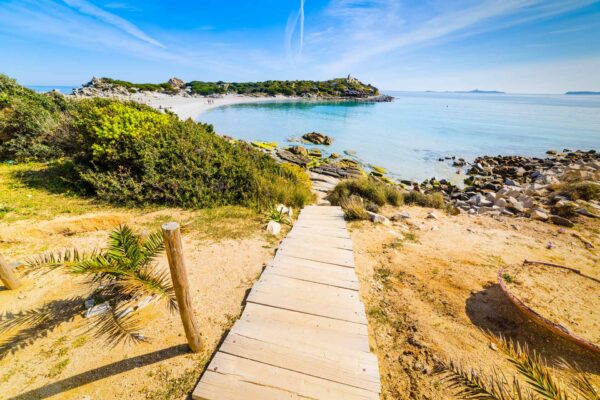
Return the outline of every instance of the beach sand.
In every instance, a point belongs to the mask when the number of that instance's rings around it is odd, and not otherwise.
[[[127,99],[143,103],[158,109],[167,109],[177,114],[180,118],[185,120],[189,118],[196,119],[203,113],[211,109],[218,107],[236,104],[281,101],[293,101],[298,100],[298,98],[282,96],[264,97],[260,97],[231,94],[224,95],[219,98],[174,96],[160,93],[140,93],[130,95]]]

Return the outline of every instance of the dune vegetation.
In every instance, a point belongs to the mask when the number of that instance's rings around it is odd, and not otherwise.
[[[310,201],[312,197],[303,172],[277,164],[273,159],[245,143],[228,140],[216,134],[211,126],[189,120],[183,121],[173,114],[160,112],[142,104],[108,99],[71,99],[58,94],[39,94],[21,86],[6,76],[0,74],[0,161],[15,163],[33,161],[58,162],[65,181],[70,182],[73,190],[111,203],[135,206],[144,205],[161,205],[194,208],[233,205],[264,209],[278,203],[299,207]]]

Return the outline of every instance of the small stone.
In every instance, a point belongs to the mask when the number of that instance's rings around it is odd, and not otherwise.
[[[555,247],[553,243],[551,242],[549,242],[546,246],[547,249],[553,249]]]
[[[391,225],[391,224],[390,220],[386,217],[382,215],[373,212],[367,211],[370,220],[374,223],[380,223],[386,225]]]
[[[498,348],[496,344],[492,342],[490,342],[489,347],[490,349],[494,351],[498,351]]]
[[[405,219],[410,219],[411,217],[410,213],[406,211],[401,211],[403,212],[398,213],[391,217],[392,222],[393,221],[397,221]]]
[[[537,210],[533,210],[530,215],[530,218],[537,220],[544,221],[548,220],[548,218],[549,218],[547,214],[541,211]]]
[[[94,299],[87,299],[84,303],[85,308],[88,309],[93,307],[94,305]]]
[[[269,234],[273,235],[277,235],[280,233],[281,229],[281,224],[275,221],[269,221],[267,225],[266,230]]]
[[[429,211],[426,217],[428,219],[435,219],[437,220],[438,218],[436,214],[432,211],[430,213]]]

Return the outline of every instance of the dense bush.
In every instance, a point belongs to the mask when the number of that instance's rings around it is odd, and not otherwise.
[[[581,181],[577,182],[573,182],[561,185],[558,189],[560,193],[567,196],[573,200],[578,200],[580,199],[588,201],[593,200],[600,200],[600,184],[592,181]]]
[[[410,191],[403,194],[404,203],[410,205],[416,205],[424,207],[436,208],[441,209],[445,208],[445,204],[443,196],[440,192],[437,192],[429,194],[425,194],[415,191]]]
[[[62,156],[61,141],[63,117],[62,113],[68,107],[68,103],[63,96],[50,94],[42,95],[21,86],[14,80],[0,73],[0,159],[21,161],[40,160]]]
[[[76,137],[81,149],[75,156],[80,176],[90,190],[106,201],[128,204],[161,204],[186,207],[206,207],[233,204],[264,208],[278,202],[299,207],[311,200],[310,189],[295,170],[280,166],[270,157],[242,143],[230,143],[214,133],[208,126],[190,121],[181,121],[174,116],[163,114],[146,106],[135,103],[125,103],[103,99],[83,100],[74,114]]]

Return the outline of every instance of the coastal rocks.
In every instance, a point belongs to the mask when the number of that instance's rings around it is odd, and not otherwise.
[[[312,160],[307,155],[297,155],[289,151],[279,148],[275,150],[276,155],[281,160],[304,167],[307,167]]]
[[[333,142],[333,138],[318,132],[309,132],[311,133],[307,133],[302,136],[303,139],[314,144],[323,145],[331,145]]]
[[[394,221],[400,221],[406,219],[410,219],[411,217],[410,213],[406,211],[401,211],[403,212],[398,213],[391,217],[391,220]]]
[[[320,158],[322,157],[322,153],[320,149],[316,148],[310,148],[312,149],[308,150],[308,156],[311,157]]]
[[[303,146],[292,146],[287,149],[287,150],[292,153],[296,155],[304,156],[308,156],[308,152],[306,148]]]
[[[569,227],[573,227],[574,223],[568,219],[557,215],[550,215],[550,220],[555,224],[560,226]]]

